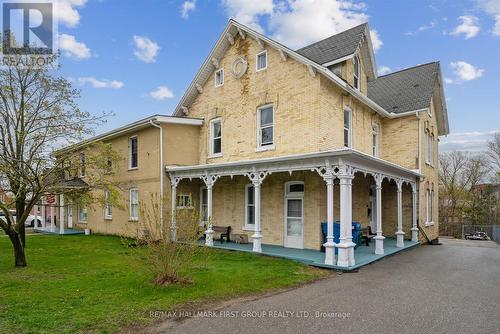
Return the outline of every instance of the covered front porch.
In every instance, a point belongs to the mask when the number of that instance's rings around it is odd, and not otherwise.
[[[320,266],[349,269],[377,260],[386,255],[418,244],[416,189],[421,175],[416,172],[352,149],[341,149],[331,151],[243,161],[191,166],[177,166],[167,167],[171,182],[172,236],[175,241],[177,228],[177,211],[192,207],[189,193],[199,193],[200,210],[206,224],[206,246],[217,247],[212,226],[232,226],[232,232],[239,236],[245,234],[250,242],[252,252],[294,258]],[[371,241],[370,246],[360,246],[355,234],[361,226],[365,235],[369,233]],[[229,244],[221,246],[239,250],[250,250],[250,244]],[[320,252],[320,246],[324,246],[325,252]],[[323,231],[320,222],[325,222]],[[191,190],[185,191],[187,185]]]
[[[355,270],[366,265],[379,260],[383,258],[419,245],[419,242],[410,241],[406,241],[403,247],[397,247],[397,241],[393,238],[386,238],[384,241],[384,254],[375,254],[375,244],[370,242],[369,246],[361,245],[356,248],[354,254],[355,264],[347,267],[334,264],[325,264],[325,253],[317,250],[307,249],[299,249],[291,248],[275,245],[262,244],[262,254],[275,257],[285,258],[301,262],[312,266],[347,271]],[[213,247],[215,248],[236,251],[253,252],[253,246],[251,243],[247,244],[238,244],[234,242],[224,242],[222,243],[218,240],[214,240]],[[199,242],[204,244],[204,241]]]

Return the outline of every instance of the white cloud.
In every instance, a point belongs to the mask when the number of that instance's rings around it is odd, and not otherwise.
[[[451,62],[450,65],[453,70],[455,75],[461,80],[464,81],[468,81],[473,80],[479,78],[483,75],[484,71],[483,69],[480,69],[464,61],[457,61],[455,62]]]
[[[370,32],[370,34],[374,51],[376,53],[383,45],[384,44],[376,30],[371,29]]]
[[[411,31],[404,34],[410,36],[415,35],[418,33],[433,29],[437,24],[437,20],[433,20],[427,24],[421,25],[423,26],[418,27],[416,31]]]
[[[492,31],[493,35],[498,36],[500,36],[500,14],[495,16],[495,20],[496,22],[494,27]]]
[[[75,27],[79,23],[80,19],[80,15],[76,7],[82,7],[86,4],[87,0],[56,0],[54,3],[54,15],[58,22],[64,24],[69,27]]]
[[[387,66],[380,66],[378,69],[378,75],[383,75],[387,74],[391,72],[391,69]]]
[[[196,6],[196,0],[194,0],[184,1],[181,7],[181,17],[185,19],[188,19],[189,15],[189,13],[195,10]]]
[[[156,90],[150,92],[149,95],[153,98],[157,100],[161,100],[173,98],[174,96],[173,92],[167,87],[165,86],[158,86]]]
[[[492,30],[491,29],[492,34],[496,36],[500,36],[500,1],[496,0],[477,0],[477,2],[480,8],[489,15],[490,15],[494,18],[495,22],[495,24]]]
[[[452,133],[445,137],[440,137],[440,150],[444,152],[445,151],[459,150],[460,151],[483,151],[487,149],[487,144],[496,133],[500,133],[500,130],[492,130],[483,132],[477,131],[457,133]]]
[[[73,58],[79,60],[87,59],[91,57],[91,50],[82,42],[78,42],[74,36],[66,34],[62,34],[58,36],[59,42],[59,47],[63,55],[67,57]]]
[[[273,0],[222,0],[222,5],[225,9],[229,17],[233,18],[237,21],[243,24],[248,26],[257,31],[262,33],[263,29],[258,22],[260,16],[265,15],[269,15],[273,14],[274,7]]]
[[[480,30],[479,21],[477,17],[470,15],[464,15],[457,18],[461,21],[461,24],[456,27],[451,33],[453,35],[457,36],[464,35],[466,40],[474,37],[478,34]]]
[[[445,83],[448,84],[453,84],[454,82],[455,81],[451,78],[445,77],[447,78],[444,78]]]
[[[89,84],[98,89],[103,88],[119,89],[123,87],[124,83],[120,81],[116,80],[99,80],[93,77],[81,77],[77,79],[78,83],[82,86]]]
[[[133,38],[135,47],[134,51],[134,55],[140,60],[146,63],[154,63],[159,52],[160,48],[158,44],[147,37],[143,36],[134,35]]]

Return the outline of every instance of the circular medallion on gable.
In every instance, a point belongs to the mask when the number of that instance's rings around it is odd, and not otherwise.
[[[232,74],[234,78],[239,79],[246,73],[248,65],[247,61],[243,58],[241,57],[237,57],[232,64],[231,71]]]

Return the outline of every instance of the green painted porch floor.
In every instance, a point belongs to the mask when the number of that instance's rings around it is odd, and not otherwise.
[[[262,254],[266,255],[291,259],[313,266],[338,270],[347,271],[355,270],[370,263],[377,261],[383,258],[419,245],[419,243],[405,240],[404,244],[404,248],[400,248],[396,247],[396,239],[390,238],[384,239],[384,255],[379,255],[375,254],[375,243],[373,240],[369,246],[361,245],[356,248],[354,252],[355,256],[355,265],[347,267],[340,267],[336,265],[326,265],[324,262],[325,253],[318,251],[320,250],[286,248],[282,246],[262,244]],[[238,251],[251,252],[253,246],[251,242],[247,244],[237,244],[233,242],[228,242],[221,243],[214,240],[214,248]],[[204,239],[199,242],[204,243]]]

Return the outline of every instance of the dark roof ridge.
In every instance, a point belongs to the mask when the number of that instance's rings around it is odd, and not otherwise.
[[[295,50],[295,51],[299,52],[299,51],[304,49],[309,48],[322,42],[328,39],[338,35],[360,27],[361,26],[365,25],[366,26],[368,25],[368,21],[361,24],[354,26],[350,28],[337,33],[312,43],[305,46],[299,49]]]
[[[420,67],[427,66],[433,64],[438,64],[441,62],[439,61],[434,61],[430,62],[409,67],[389,73],[383,75],[379,75],[378,74],[377,79],[381,78],[395,74],[409,70],[415,69]]]

